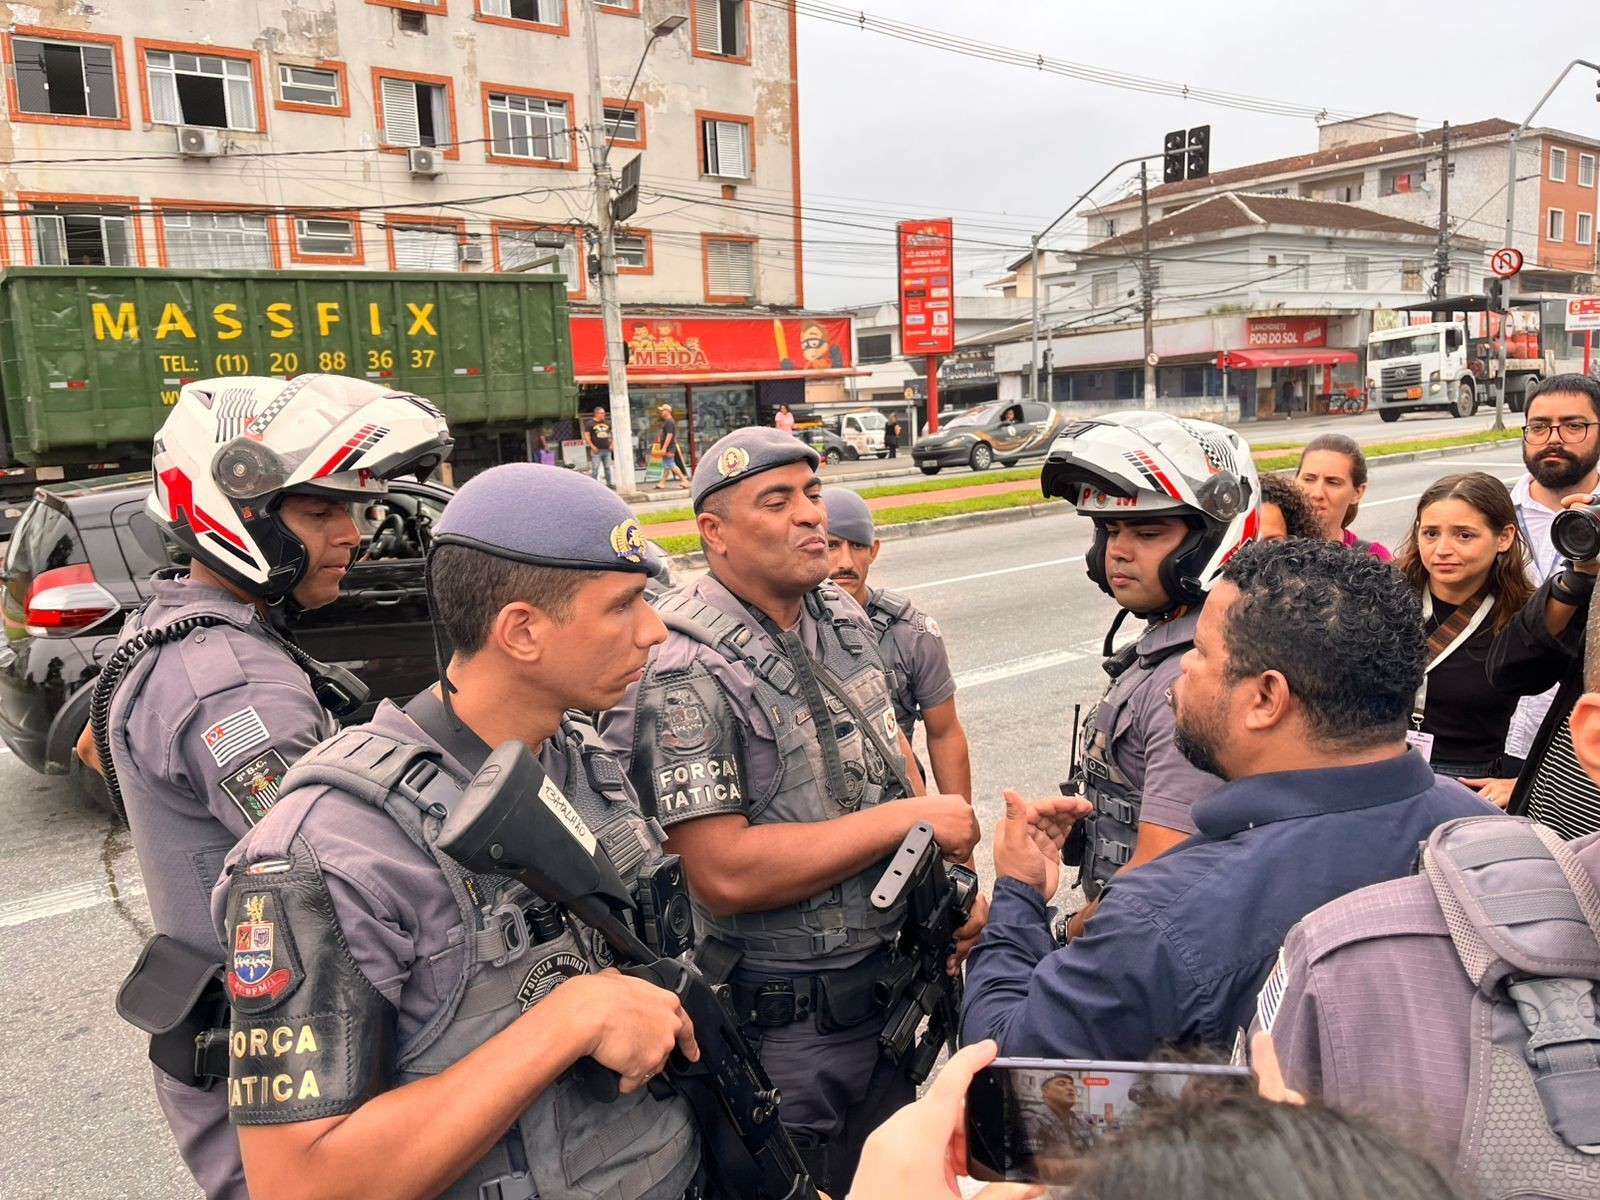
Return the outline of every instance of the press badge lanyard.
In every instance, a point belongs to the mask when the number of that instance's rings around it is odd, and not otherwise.
[[[1429,674],[1459,647],[1468,641],[1487,618],[1494,606],[1494,596],[1484,590],[1460,606],[1429,638],[1429,656],[1424,671],[1424,678],[1414,698],[1411,729],[1407,734],[1407,742],[1420,751],[1425,759],[1431,759],[1433,735],[1422,732],[1420,728],[1425,712]],[[1422,602],[1424,621],[1432,620],[1434,609],[1431,591],[1425,590]],[[1447,640],[1440,644],[1437,640],[1442,632]]]

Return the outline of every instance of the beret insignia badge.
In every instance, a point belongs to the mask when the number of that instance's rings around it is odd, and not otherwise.
[[[613,551],[619,559],[634,563],[643,563],[645,559],[645,543],[640,522],[631,516],[615,526],[610,535],[610,544]]]
[[[719,472],[724,478],[734,478],[746,471],[750,464],[750,455],[743,447],[734,446],[725,450],[720,457],[717,464]]]

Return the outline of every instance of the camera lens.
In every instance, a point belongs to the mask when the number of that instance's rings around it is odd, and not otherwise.
[[[1574,562],[1588,562],[1600,555],[1600,509],[1588,505],[1569,509],[1557,515],[1552,523],[1550,532],[1552,543],[1561,554]]]

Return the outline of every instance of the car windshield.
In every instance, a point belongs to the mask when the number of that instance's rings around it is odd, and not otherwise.
[[[860,413],[852,415],[852,419],[865,431],[883,431],[886,426],[886,418],[880,413]]]
[[[1371,357],[1380,360],[1438,353],[1439,339],[1437,332],[1419,335],[1374,341],[1369,348]]]
[[[949,428],[967,425],[981,426],[990,423],[999,409],[999,404],[990,404],[967,410],[942,423],[944,428]]]

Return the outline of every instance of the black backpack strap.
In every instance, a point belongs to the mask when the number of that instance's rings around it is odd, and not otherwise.
[[[729,661],[744,663],[760,678],[782,693],[791,694],[796,684],[795,671],[783,655],[757,641],[749,628],[724,612],[691,596],[679,593],[663,595],[654,602],[657,613],[669,629],[714,649]]]

